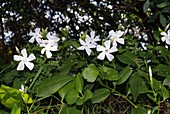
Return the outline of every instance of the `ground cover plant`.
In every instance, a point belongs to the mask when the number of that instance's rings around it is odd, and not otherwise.
[[[170,5],[170,1],[152,1],[148,0],[144,1],[117,1],[102,1],[98,2],[94,1],[86,1],[82,2],[78,1],[62,2],[67,4],[67,12],[63,15],[59,13],[62,18],[56,17],[50,17],[51,7],[58,4],[63,5],[56,1],[47,1],[43,0],[34,2],[30,1],[26,2],[22,2],[24,7],[28,7],[25,3],[33,7],[34,4],[39,4],[37,10],[38,12],[41,8],[48,9],[45,13],[45,18],[49,19],[52,23],[50,24],[45,21],[43,26],[34,23],[27,26],[25,22],[21,29],[28,32],[23,32],[22,38],[15,40],[15,32],[11,33],[11,39],[6,39],[2,34],[2,49],[8,49],[6,53],[3,51],[0,69],[0,113],[5,114],[11,113],[12,114],[170,114],[169,94],[170,86],[170,53],[169,49],[170,41],[169,15]],[[8,2],[2,1],[1,8],[5,10],[10,5],[16,2]],[[57,26],[50,20],[57,20],[63,24]],[[79,12],[74,12],[75,18],[69,18],[74,8]],[[94,11],[87,9],[88,5],[93,5]],[[1,17],[1,32],[3,35],[3,22]],[[3,60],[9,55],[8,62]],[[21,19],[28,16],[22,14]],[[9,31],[15,28],[9,27]],[[104,16],[102,12],[107,12]],[[74,22],[70,24],[70,19]],[[59,7],[53,7],[55,10]],[[23,10],[28,11],[22,8],[19,11]],[[8,19],[5,24],[8,25]],[[49,6],[44,7],[47,3]],[[99,18],[95,20],[96,16]],[[12,14],[19,12],[13,12]]]

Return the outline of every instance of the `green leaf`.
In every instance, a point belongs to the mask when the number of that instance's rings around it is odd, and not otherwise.
[[[62,87],[69,82],[73,80],[73,77],[66,75],[58,75],[60,74],[56,75],[58,74],[54,75],[54,76],[47,79],[45,79],[42,81],[40,83],[37,87],[37,96],[40,97],[45,97],[51,95],[56,92]]]
[[[17,89],[13,88],[3,85],[1,85],[0,90],[0,102],[5,106],[10,109],[12,109],[15,104],[19,107],[23,107],[26,103],[28,104],[33,102],[32,98],[27,94],[26,94],[22,92]]]
[[[164,85],[166,85],[170,87],[170,77],[168,77],[164,79],[163,84]]]
[[[157,66],[154,70],[155,71],[157,71],[157,75],[165,77],[170,77],[170,69],[169,68],[170,66],[165,65],[161,64]]]
[[[93,93],[93,97],[92,98],[91,97],[92,103],[99,103],[105,100],[110,94],[110,90],[105,88],[102,88],[97,90]]]
[[[144,13],[146,13],[148,10],[150,4],[149,0],[148,0],[144,3],[143,8]]]
[[[90,64],[88,67],[83,70],[82,74],[84,78],[85,79],[89,82],[94,82],[98,76],[99,75],[99,71],[95,65],[94,64]]]
[[[162,3],[161,3],[157,5],[155,5],[159,8],[163,8],[169,5],[170,3],[170,2],[164,2]]]
[[[70,108],[69,114],[83,114],[83,108],[81,109],[80,107],[80,109],[75,106],[74,106]]]
[[[63,101],[63,99],[64,99],[67,92],[69,90],[74,88],[74,81],[72,81],[68,83],[60,89],[58,91],[59,94]]]
[[[86,90],[84,93],[84,102],[85,102],[93,97],[93,93],[89,90]]]
[[[75,89],[72,89],[68,90],[68,91],[65,97],[65,98],[67,102],[67,104],[69,104],[70,105],[75,103],[79,97],[79,94],[77,90]]]
[[[132,72],[132,71],[128,65],[127,67],[126,67],[119,73],[119,77],[117,83],[117,85],[124,83],[130,76]]]
[[[140,73],[139,72],[135,72],[134,75],[133,73],[129,81],[130,86],[130,90],[131,90],[134,102],[136,102],[136,101],[138,95],[138,91],[140,87],[140,83],[141,85],[140,80],[141,82],[140,77]]]
[[[153,86],[156,92],[160,95],[161,95],[161,96],[163,99],[164,102],[168,97],[169,99],[169,91],[161,84],[162,83],[157,80],[153,78]]]
[[[146,109],[143,107],[137,107],[139,108],[134,108],[132,109],[132,113],[130,114],[147,114],[147,109]]]
[[[70,106],[69,108],[66,104],[62,104],[58,114],[69,114]]]
[[[11,114],[21,114],[21,107],[17,107],[17,105],[15,103],[12,109]]]
[[[103,71],[99,76],[103,79],[110,80],[108,81],[113,81],[118,80],[118,71],[112,68],[107,67],[103,66],[99,69],[101,69],[101,71]]]
[[[78,92],[82,93],[83,88],[84,86],[84,82],[81,74],[79,74],[81,73],[77,74],[77,77],[76,75],[74,86],[75,84],[75,88]]]
[[[139,65],[136,60],[136,58],[137,60],[136,55],[133,54],[129,51],[126,52],[122,54],[117,56],[117,59],[123,63],[126,64],[135,66],[139,66]]]
[[[167,25],[167,22],[165,17],[161,14],[160,15],[160,19],[159,17],[161,25],[164,27]]]

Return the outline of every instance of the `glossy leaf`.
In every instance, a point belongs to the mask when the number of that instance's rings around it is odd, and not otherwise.
[[[80,73],[78,74],[77,75],[75,79],[75,83],[74,81],[75,88],[78,92],[82,93],[82,91],[84,86],[84,82],[81,74]]]
[[[166,85],[170,87],[170,77],[168,77],[164,79],[163,84],[164,85]]]
[[[69,90],[74,88],[74,81],[72,81],[68,83],[60,89],[58,91],[59,94],[63,101],[63,99],[64,99],[67,92]]]
[[[54,75],[53,77],[46,79],[42,81],[41,82],[38,86],[37,89],[37,96],[40,97],[44,97],[54,94],[56,92],[66,84],[74,79],[73,78],[73,77],[66,75],[56,75],[58,74]]]
[[[103,66],[102,68],[101,66],[101,71],[103,71],[99,76],[103,79],[109,80],[112,81],[118,80],[118,71],[112,68],[107,67]]]
[[[92,103],[99,103],[105,100],[110,94],[110,90],[105,88],[102,88],[97,90],[93,93],[93,97],[92,98],[91,97]]]
[[[99,71],[95,65],[94,64],[90,64],[88,67],[83,70],[82,74],[84,78],[85,79],[89,82],[94,82],[98,76],[99,75]]]
[[[132,71],[128,65],[127,67],[126,67],[119,73],[119,77],[117,83],[117,85],[124,83],[130,76],[132,72]]]
[[[65,97],[65,98],[67,102],[67,104],[72,105],[70,104],[74,104],[77,100],[79,96],[79,94],[77,90],[75,89],[72,89],[68,90],[68,91]]]
[[[139,65],[136,60],[137,59],[136,55],[133,54],[129,51],[126,52],[122,54],[117,56],[117,59],[123,63],[126,64],[135,66],[139,66]]]

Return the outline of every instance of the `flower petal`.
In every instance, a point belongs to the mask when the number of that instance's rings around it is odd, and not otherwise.
[[[112,48],[111,46],[111,50],[110,48],[109,53],[112,53],[117,51],[118,50],[117,47],[113,46]]]
[[[95,37],[94,40],[95,41],[100,41],[100,35],[99,35]]]
[[[124,32],[119,30],[118,32],[117,30],[117,37],[121,37],[124,33]]]
[[[121,44],[124,44],[125,43],[123,38],[118,38],[117,41],[118,42]]]
[[[34,64],[30,62],[26,62],[25,65],[30,69],[28,70],[32,70],[34,66]]]
[[[104,51],[105,49],[106,48],[100,45],[97,45],[97,51]]]
[[[114,57],[112,54],[108,53],[107,52],[106,56],[110,62],[111,61],[115,58]]]
[[[105,44],[106,49],[110,49],[110,44],[111,44],[110,40],[108,40],[104,42],[104,46]]]
[[[25,62],[21,61],[18,66],[17,69],[18,71],[23,70],[24,70],[24,66],[25,68],[24,63]]]
[[[35,39],[33,38],[35,37],[30,37],[32,38],[28,41],[31,43],[33,43]]]
[[[51,58],[52,57],[52,53],[48,50],[46,50],[46,54],[47,58]]]
[[[101,52],[98,56],[97,58],[101,60],[104,60],[105,56],[105,52]]]
[[[80,50],[84,50],[85,48],[85,46],[81,46],[76,49]]]
[[[35,31],[35,33],[39,33],[40,32],[40,28],[36,28]]]
[[[14,55],[13,57],[15,61],[21,61],[23,57],[18,55]]]
[[[27,59],[27,52],[25,48],[21,50],[21,55],[22,53],[23,57],[26,57]]]
[[[159,33],[164,36],[167,36],[167,34],[168,33],[164,32]]]
[[[53,51],[57,51],[57,49],[58,51],[57,46],[54,46],[50,47],[50,50]]]
[[[86,45],[86,44],[80,37],[79,41],[81,45]]]
[[[44,53],[46,49],[44,47],[41,51],[41,54],[45,54]]]
[[[86,37],[85,42],[86,40],[86,44],[90,44],[91,40],[91,38],[90,37]]]
[[[94,38],[95,34],[95,32],[93,31],[90,32],[91,38]]]
[[[28,61],[31,61],[37,58],[35,56],[34,54],[30,54],[28,58],[27,57]]]
[[[85,49],[88,55],[89,57],[92,51],[91,49],[87,48]]]
[[[164,43],[166,39],[166,37],[163,37],[161,39]]]

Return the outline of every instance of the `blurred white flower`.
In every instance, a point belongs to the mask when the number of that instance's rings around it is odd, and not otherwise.
[[[48,38],[47,43],[48,44],[52,46],[57,46],[58,48],[58,43],[57,43],[60,39],[55,36],[56,35],[51,35],[48,31],[47,36],[47,40]]]
[[[40,44],[40,47],[45,47],[41,50],[41,54],[44,54],[46,51],[46,54],[47,58],[51,58],[52,56],[51,50],[52,51],[57,51],[58,49],[57,50],[58,47],[57,46],[53,46],[49,44]]]
[[[81,46],[76,49],[81,50],[86,50],[86,51],[89,57],[92,51],[91,48],[95,48],[96,46],[91,43],[91,41],[90,37],[87,37],[84,42],[81,38],[79,39],[80,43],[82,46]]]
[[[86,35],[86,38],[90,38],[91,45],[92,44],[96,46],[98,44],[95,42],[100,41],[99,37],[101,36],[97,35],[99,36],[95,36],[95,32],[93,31],[91,31],[90,33],[90,37],[89,35]]]
[[[109,33],[108,37],[109,37],[112,42],[113,47],[114,46],[117,46],[117,42],[121,44],[124,44],[124,38],[120,38],[124,33],[124,32],[119,30],[119,31],[114,32],[112,29]]]
[[[20,87],[19,91],[24,92],[25,90],[24,84],[23,86],[21,83],[21,89]]]
[[[114,59],[114,56],[111,54],[110,53],[116,52],[117,50],[116,46],[114,46],[110,48],[111,45],[111,41],[110,40],[108,40],[104,42],[104,46],[101,46],[101,45],[97,45],[97,51],[102,51],[98,56],[97,58],[101,60],[104,60],[105,56],[108,58],[109,61],[112,61]],[[104,47],[105,46],[105,47]]]
[[[25,65],[30,69],[28,70],[32,70],[34,66],[34,64],[29,61],[31,61],[37,58],[33,55],[35,54],[30,54],[27,58],[27,52],[25,48],[21,50],[21,55],[23,56],[18,55],[14,55],[14,60],[16,61],[20,61],[19,66],[18,64],[17,70],[20,70],[18,71],[23,70],[24,70],[25,66]]]
[[[168,30],[166,34],[166,32],[161,32],[161,35],[164,36],[160,39],[164,42],[166,42],[166,44],[170,45],[170,30]]]
[[[40,28],[36,28],[34,33],[33,31],[32,33],[32,30],[29,34],[29,36],[32,36],[30,40],[28,41],[31,43],[32,43],[36,40],[38,44],[41,40],[40,38],[43,36],[40,34]]]

